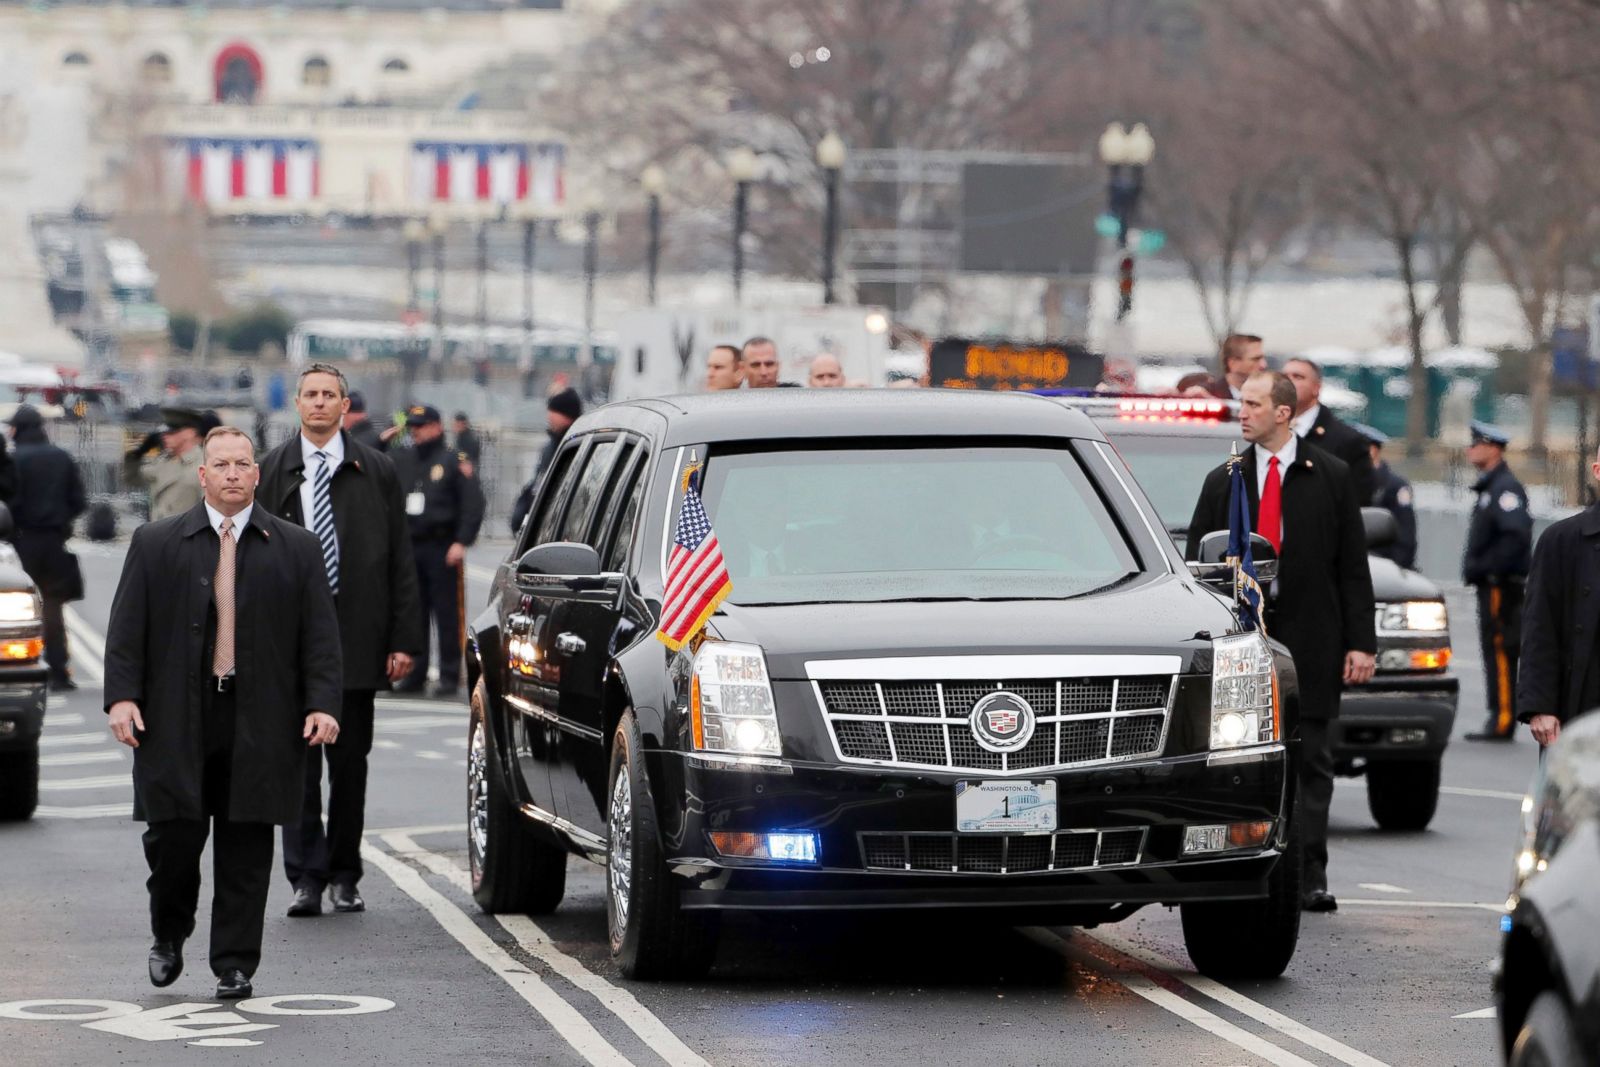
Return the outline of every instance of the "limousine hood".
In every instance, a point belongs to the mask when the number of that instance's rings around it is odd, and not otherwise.
[[[808,677],[806,662],[901,657],[959,657],[1013,655],[1099,655],[1158,654],[1179,656],[1186,671],[1193,653],[1208,648],[1210,637],[1224,635],[1232,621],[1230,608],[1215,595],[1176,576],[1160,576],[1104,593],[1067,599],[997,600],[936,600],[756,605],[725,604],[711,622],[712,636],[762,646],[773,679],[800,680]]]

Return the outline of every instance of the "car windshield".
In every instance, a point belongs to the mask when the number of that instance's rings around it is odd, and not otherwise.
[[[1159,433],[1119,435],[1114,427],[1105,427],[1108,439],[1127,463],[1168,530],[1188,530],[1205,476],[1227,458],[1230,446],[1226,439],[1208,435]]]
[[[733,581],[733,604],[968,599],[994,600],[1074,597],[1107,587],[1139,571],[1135,555],[1074,454],[1067,447],[904,447],[714,453],[706,467],[704,499]]]

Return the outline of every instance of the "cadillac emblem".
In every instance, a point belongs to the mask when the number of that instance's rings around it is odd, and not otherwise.
[[[1026,745],[1032,737],[1036,726],[1036,715],[1032,707],[1021,696],[1001,689],[985,695],[974,706],[969,719],[970,728],[979,745],[989,751],[999,753],[1015,751]]]

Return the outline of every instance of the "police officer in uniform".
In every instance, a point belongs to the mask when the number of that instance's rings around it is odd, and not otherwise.
[[[1397,537],[1393,544],[1371,550],[1371,554],[1386,558],[1407,569],[1415,569],[1417,546],[1417,527],[1413,501],[1413,492],[1410,482],[1382,460],[1382,447],[1388,440],[1388,436],[1375,428],[1361,423],[1348,424],[1368,443],[1373,490],[1370,502],[1363,505],[1386,509],[1395,517],[1398,529]]]
[[[431,405],[415,405],[407,409],[406,421],[412,447],[391,450],[399,483],[404,492],[423,610],[433,618],[440,656],[437,696],[452,697],[458,689],[461,664],[461,622],[459,614],[459,586],[467,548],[475,541],[484,516],[485,501],[472,464],[464,455],[446,448],[440,412]],[[410,675],[395,690],[403,692],[421,692],[429,666],[429,645],[425,638]]]
[[[163,425],[124,456],[124,476],[126,483],[146,488],[149,498],[149,520],[154,521],[186,513],[199,504],[203,494],[198,473],[202,460],[201,440],[206,427],[206,417],[199,411],[178,407],[160,408]]]
[[[1498,427],[1475,421],[1470,425],[1471,441],[1466,453],[1468,461],[1481,473],[1472,489],[1476,495],[1463,562],[1464,583],[1476,587],[1481,648],[1485,665],[1488,717],[1483,729],[1465,735],[1469,741],[1509,741],[1515,729],[1514,694],[1516,690],[1524,589],[1530,566],[1533,522],[1525,489],[1505,463],[1504,452],[1510,437]]]

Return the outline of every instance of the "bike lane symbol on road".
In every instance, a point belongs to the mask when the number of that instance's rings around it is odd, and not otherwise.
[[[231,1005],[231,1009],[210,1002],[188,1002],[147,1009],[128,1002],[68,998],[18,1001],[0,1004],[0,1018],[34,1021],[75,1022],[88,1029],[149,1042],[184,1040],[202,1047],[231,1047],[259,1045],[263,1042],[241,1035],[278,1028],[278,1023],[252,1022],[239,1012],[259,1016],[321,1016],[369,1014],[393,1009],[394,1002],[379,997],[323,994],[291,994],[246,999]]]

